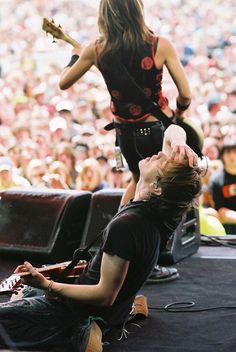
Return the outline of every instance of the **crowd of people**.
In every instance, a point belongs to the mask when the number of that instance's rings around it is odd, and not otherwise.
[[[103,129],[113,118],[110,108],[110,99],[103,80],[98,70],[94,67],[81,78],[80,82],[67,90],[61,91],[58,85],[60,74],[71,55],[71,46],[60,39],[52,43],[52,37],[42,31],[42,20],[44,16],[51,18],[83,46],[98,37],[97,26],[98,1],[56,1],[2,0],[0,4],[1,55],[0,76],[0,189],[15,187],[38,187],[71,189],[96,191],[105,187],[125,188],[130,181],[131,175],[126,163],[123,169],[117,171],[114,156],[115,133]],[[162,1],[150,0],[145,2],[145,11],[147,22],[156,33],[170,38],[176,49],[186,72],[192,92],[192,102],[185,115],[202,128],[205,136],[203,152],[209,159],[208,171],[204,178],[203,194],[201,197],[202,215],[226,222],[225,213],[223,221],[219,211],[219,205],[215,206],[214,188],[210,181],[214,174],[223,169],[221,150],[226,145],[232,145],[231,169],[235,176],[236,106],[236,66],[235,62],[236,40],[235,2],[231,0],[224,2],[220,0],[211,0],[206,2],[182,0]],[[174,110],[176,102],[176,88],[169,76],[164,74],[163,89],[170,105]],[[235,207],[229,220],[235,224]],[[230,189],[235,200],[235,181]]]

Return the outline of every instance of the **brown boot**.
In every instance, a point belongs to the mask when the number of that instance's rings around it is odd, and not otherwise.
[[[148,311],[147,299],[146,296],[142,295],[139,295],[135,297],[130,315],[130,317],[129,321],[135,319],[142,320],[148,317],[149,312]]]
[[[103,351],[102,340],[102,332],[100,328],[96,322],[92,321],[89,325],[90,326],[86,327],[83,333],[82,338],[79,345],[79,349],[78,352],[101,352]]]

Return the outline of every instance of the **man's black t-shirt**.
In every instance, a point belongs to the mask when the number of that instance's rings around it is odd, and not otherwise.
[[[212,175],[210,182],[210,189],[214,203],[215,203],[215,209],[218,210],[221,208],[227,208],[236,211],[236,175],[229,174],[223,169]],[[236,224],[228,223],[223,223],[227,234],[236,234]]]
[[[212,175],[212,176],[210,180],[210,188],[211,192],[215,205],[215,209],[218,210],[223,207],[236,211],[236,175],[233,175],[228,173],[223,169]]]
[[[144,202],[132,202],[130,205],[124,208],[113,218],[104,231],[103,241],[95,255],[89,263],[84,271],[78,279],[78,283],[83,284],[98,284],[100,276],[100,269],[103,252],[112,255],[116,255],[130,262],[128,272],[123,285],[113,305],[107,308],[89,305],[85,306],[89,314],[94,316],[98,316],[104,319],[109,326],[120,324],[125,320],[131,308],[134,297],[142,286],[152,271],[154,266],[157,262],[161,243],[161,234],[157,224],[158,219],[154,219],[153,216],[149,216],[148,208]]]

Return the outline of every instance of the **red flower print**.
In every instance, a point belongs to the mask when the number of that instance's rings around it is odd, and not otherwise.
[[[141,68],[145,70],[150,70],[153,66],[154,64],[152,58],[147,56],[148,57],[144,57],[141,62]]]
[[[121,98],[120,97],[120,92],[117,90],[112,90],[111,93],[112,97],[116,98],[117,99]]]
[[[144,88],[143,90],[146,96],[150,97],[152,93],[150,88]]]
[[[129,109],[130,113],[134,116],[139,116],[137,115],[141,114],[142,110],[141,106],[137,105],[131,105]]]

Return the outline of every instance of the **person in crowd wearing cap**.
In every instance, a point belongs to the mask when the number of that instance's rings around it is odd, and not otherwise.
[[[221,108],[221,99],[218,93],[214,95],[209,97],[207,105],[208,110],[209,114],[210,121],[211,123],[215,121],[217,115]]]
[[[74,105],[72,101],[70,100],[61,100],[63,101],[59,101],[56,106],[56,111],[58,112],[58,116],[59,116],[65,119],[67,124],[67,130],[68,128],[70,138],[71,138],[75,137],[78,133],[78,127],[79,123],[74,119],[74,115],[73,111],[74,109]]]
[[[68,125],[66,119],[63,117],[60,116],[56,116],[52,118],[49,123],[49,128],[51,135],[52,142],[55,144],[58,142],[69,140],[70,136],[69,135]]]
[[[31,187],[36,188],[44,188],[46,187],[45,183],[44,178],[47,173],[47,166],[46,161],[41,159],[35,158],[34,158],[29,161],[29,162],[26,169],[26,176],[29,181],[30,181]]]
[[[139,177],[138,163],[142,158],[149,157],[161,150],[162,146],[164,129],[162,123],[147,110],[141,106],[138,100],[133,97],[129,97],[130,91],[126,89],[123,76],[115,71],[115,67],[122,63],[130,74],[148,97],[153,100],[170,119],[175,115],[182,116],[189,106],[191,101],[191,91],[183,67],[172,44],[168,39],[161,36],[156,36],[146,24],[144,18],[143,0],[100,0],[98,23],[100,38],[86,47],[79,58],[81,50],[80,46],[76,47],[70,62],[62,73],[59,84],[61,89],[68,89],[89,70],[92,65],[97,66],[104,78],[111,97],[111,109],[114,115],[114,125],[116,129],[117,139],[121,152],[124,156],[132,173],[132,177],[121,200],[121,206],[125,205],[134,195],[135,190]],[[175,113],[168,105],[168,101],[164,96],[162,90],[162,79],[164,66],[167,68],[178,90]],[[163,275],[175,278],[176,272],[168,272]]]
[[[112,187],[116,188],[125,189],[127,186],[130,179],[130,173],[127,172],[123,169],[117,169],[117,168],[114,164],[112,167],[111,165],[111,170],[109,176],[109,180],[108,180]]]
[[[221,222],[222,222],[228,234],[236,234],[236,145],[235,141],[230,141],[224,143],[220,153],[221,159],[223,163],[223,168],[212,175],[210,181],[210,188],[215,207],[219,214]]]
[[[29,181],[25,178],[19,175],[14,171],[14,167],[12,162],[10,158],[3,156],[1,157],[0,158],[0,190],[3,190],[11,188],[25,188],[30,187],[30,185]]]
[[[19,274],[26,271],[30,275],[22,277],[23,283],[42,290],[45,295],[24,298],[20,300],[7,302],[0,304],[0,324],[7,333],[9,339],[4,341],[4,334],[0,335],[0,347],[5,348],[10,339],[15,348],[31,350],[66,351],[88,351],[99,352],[103,350],[101,339],[103,333],[106,340],[106,334],[112,330],[118,333],[122,333],[129,318],[131,309],[136,296],[149,275],[158,259],[160,252],[178,224],[184,212],[196,205],[201,188],[201,171],[197,166],[197,156],[186,143],[186,135],[183,129],[173,124],[165,132],[163,150],[156,155],[144,159],[139,162],[140,176],[133,201],[121,209],[111,220],[103,232],[103,239],[95,255],[88,263],[79,277],[73,284],[57,282],[48,279],[28,262],[17,267],[15,272]],[[91,342],[95,342],[92,349]]]

